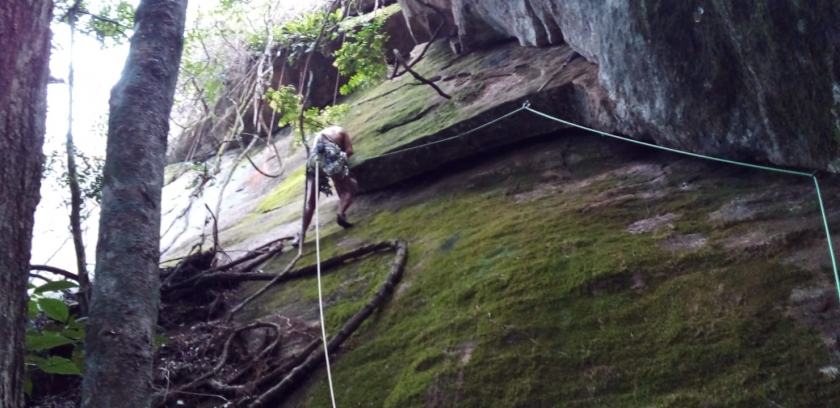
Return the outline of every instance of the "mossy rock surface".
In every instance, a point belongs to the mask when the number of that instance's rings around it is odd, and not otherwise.
[[[333,360],[332,373],[339,405],[369,407],[545,407],[566,406],[689,407],[836,406],[840,401],[840,384],[819,371],[838,363],[825,341],[838,329],[807,323],[810,319],[840,319],[835,298],[824,308],[804,306],[807,312],[796,312],[792,294],[808,288],[832,288],[820,224],[804,222],[818,217],[810,180],[783,177],[654,152],[586,134],[565,133],[485,156],[407,185],[364,197],[350,213],[358,227],[344,231],[325,221],[321,244],[324,259],[366,243],[400,238],[409,241],[409,263],[395,295],[361,327]],[[366,303],[386,275],[392,254],[379,254],[328,273],[323,279],[328,332],[333,332]],[[243,319],[281,315],[317,324],[317,289],[315,279],[292,282],[269,292],[243,314]],[[293,405],[313,407],[330,405],[324,370],[293,397]],[[768,238],[747,249],[727,247],[724,242],[747,231],[766,231]],[[721,223],[719,216],[740,203],[756,206],[753,214]],[[800,252],[812,250],[819,261],[813,269],[792,261]],[[288,254],[265,266],[266,272],[277,272],[287,264]],[[829,209],[840,209],[834,186],[828,186]],[[629,227],[650,219],[651,228],[641,233]],[[314,245],[310,244],[301,265],[314,262]],[[685,237],[695,237],[696,245],[672,246]],[[321,216],[331,221],[332,205],[326,205]]]
[[[369,407],[794,407],[831,407],[840,405],[840,383],[830,377],[840,365],[836,349],[840,331],[840,314],[812,181],[700,161],[563,129],[561,125],[522,113],[463,138],[384,157],[379,155],[456,136],[520,107],[528,99],[539,111],[611,131],[611,107],[597,83],[598,68],[579,58],[560,73],[556,69],[572,50],[564,46],[532,50],[505,43],[495,50],[456,58],[442,45],[434,45],[416,69],[453,96],[449,101],[407,76],[380,84],[348,98],[353,110],[343,123],[354,139],[353,171],[368,194],[360,197],[348,214],[357,227],[345,231],[335,225],[335,198],[322,197],[320,217],[322,259],[380,240],[405,239],[410,245],[406,273],[394,296],[367,321],[334,358],[333,374],[339,405]],[[233,255],[298,231],[303,197],[303,154],[288,137],[280,141],[285,165],[276,167],[268,150],[252,157],[257,165],[281,178],[265,178],[243,163],[226,190],[220,225],[221,245]],[[392,258],[388,253],[368,257],[323,275],[327,330],[332,333],[365,304],[384,278]],[[292,351],[318,333],[317,286],[313,279],[290,282],[268,292],[237,317],[295,322],[305,333],[283,345]],[[329,406],[325,373],[321,371],[292,397],[291,406]],[[838,180],[824,179],[823,192],[835,231],[840,229]],[[168,258],[192,247],[206,215],[198,201],[190,217],[197,218]],[[175,180],[167,188],[169,201],[183,201],[192,172]],[[292,255],[287,254],[261,266],[267,274],[282,271]],[[310,230],[303,265],[314,263],[314,233]],[[215,207],[219,175],[202,199]],[[167,205],[165,225],[181,211],[178,206]],[[257,289],[256,284],[241,288],[243,297]]]
[[[607,114],[599,116],[599,112],[609,111],[597,82],[597,67],[579,58],[561,70],[564,61],[573,51],[567,46],[533,49],[523,48],[514,43],[504,44],[492,50],[457,56],[441,41],[432,45],[423,59],[413,68],[422,76],[434,81],[451,99],[439,95],[432,87],[422,84],[407,74],[351,98],[347,101],[354,108],[342,124],[351,134],[358,153],[351,161],[352,170],[358,174],[361,189],[367,191],[377,190],[496,147],[515,143],[561,129],[566,126],[524,111],[507,119],[485,125],[522,107],[526,102],[546,113],[587,125],[609,130],[612,125]],[[419,47],[415,51],[415,58],[420,51]]]

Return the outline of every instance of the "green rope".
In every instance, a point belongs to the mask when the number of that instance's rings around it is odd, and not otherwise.
[[[492,121],[486,123],[480,126],[455,136],[439,140],[424,144],[390,152],[388,152],[372,158],[370,159],[376,159],[387,156],[402,153],[413,150],[444,142],[462,137],[499,122],[520,112],[527,109],[527,106],[523,105],[522,107],[511,112]]]
[[[545,118],[570,126],[608,137],[653,148],[702,159],[714,161],[746,167],[804,177],[809,177],[814,180],[818,199],[826,232],[826,236],[834,274],[838,296],[840,300],[840,276],[831,240],[829,224],[820,190],[818,179],[815,174],[802,172],[759,165],[713,157],[666,147],[608,133],[560,119],[530,108],[530,102],[526,101],[523,106],[507,114],[468,131],[455,136],[424,144],[390,152],[371,158],[374,159],[396,154],[402,153],[459,138],[497,123],[522,111],[528,111]]]
[[[821,194],[819,183],[817,177],[813,175],[813,180],[814,180],[823,220],[825,225],[826,235],[829,251],[833,267],[838,294],[840,295],[840,277],[838,274],[838,269],[836,260],[830,235],[830,231],[824,204],[822,199]]]
[[[679,150],[636,140],[607,133],[559,119],[527,107],[527,110],[540,116],[571,126],[609,137],[654,148],[667,151],[699,158],[759,169],[773,171],[795,175],[811,177],[813,174],[796,171],[781,169],[723,159]]]
[[[574,127],[616,139],[667,151],[713,161],[787,174],[812,178],[815,183],[818,201],[819,203],[826,232],[826,236],[833,269],[838,297],[840,300],[840,277],[831,239],[829,225],[823,200],[821,194],[818,180],[815,174],[758,165],[724,159],[688,152],[644,142],[611,134],[563,120],[543,113],[530,108],[530,103],[526,102],[523,106],[526,110],[545,118]]]

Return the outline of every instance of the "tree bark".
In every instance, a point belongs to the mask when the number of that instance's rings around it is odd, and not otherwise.
[[[22,408],[24,404],[23,382],[24,368],[25,327],[27,312],[27,286],[35,210],[40,198],[39,193],[44,160],[42,151],[44,139],[46,118],[46,94],[49,77],[51,2],[39,0],[0,1],[0,88],[0,151],[4,155],[0,162],[0,408]]]
[[[77,13],[80,2],[77,2],[68,14],[70,29],[70,58],[68,80],[69,105],[68,110],[68,128],[66,136],[67,170],[68,183],[71,194],[70,223],[77,263],[77,271],[80,291],[79,298],[80,314],[85,317],[89,311],[90,283],[87,270],[85,247],[83,240],[81,225],[81,213],[82,201],[75,161],[75,148],[72,131],[73,123],[74,57],[75,36]]]
[[[135,31],[122,76],[111,92],[109,125],[98,243],[89,323],[86,332],[86,360],[82,404],[83,408],[149,408],[152,401],[152,383],[153,341],[157,321],[160,287],[158,268],[160,245],[161,197],[169,121],[183,47],[183,37],[187,0],[141,0],[135,16]]]

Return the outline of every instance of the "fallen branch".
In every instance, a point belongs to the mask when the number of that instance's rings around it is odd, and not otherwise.
[[[214,221],[212,233],[213,233],[214,247],[214,251],[218,253],[220,252],[224,252],[221,247],[219,243],[218,221],[215,215],[208,205],[205,203],[205,207],[210,214]]]
[[[228,336],[223,347],[223,350],[218,362],[211,370],[201,375],[187,384],[160,396],[160,401],[156,406],[162,406],[166,404],[172,395],[179,394],[189,394],[187,391],[201,386],[208,382],[213,376],[217,376],[222,369],[227,363],[230,356],[230,347],[235,337],[241,332],[261,328],[273,328],[276,334],[274,341],[260,352],[251,362],[257,361],[263,358],[277,347],[282,337],[280,326],[274,323],[252,322],[253,323],[234,329]]]
[[[273,240],[253,250],[254,251],[262,251],[270,249],[271,247],[280,242],[293,240],[296,237],[292,236],[286,236],[288,237],[284,237]]]
[[[447,99],[452,99],[452,97],[443,91],[433,82],[425,78],[414,71],[406,62],[402,56],[397,49],[394,49],[394,54],[398,62],[402,64],[406,67],[406,71],[410,73],[414,78],[423,83],[431,87],[436,90],[439,95]]]
[[[244,263],[254,260],[254,262],[247,265],[251,268],[256,265],[263,263],[272,257],[282,252],[284,247],[281,246],[266,253],[258,252],[253,252],[229,263],[204,271],[186,280],[168,288],[164,288],[164,290],[176,290],[196,285],[200,281],[207,279],[215,280],[213,273],[215,273],[227,270]]]
[[[308,344],[306,348],[302,351],[290,361],[284,364],[273,371],[266,374],[259,378],[256,385],[261,388],[273,383],[281,379],[294,368],[304,363],[307,359],[322,343],[322,339],[318,338]]]
[[[219,279],[216,274],[210,274],[206,275],[202,274],[184,282],[184,284],[172,289],[182,289],[186,287],[195,288],[209,283],[212,284],[216,284],[225,282],[232,283],[238,283],[234,280]],[[245,265],[241,270],[252,270],[274,257],[282,252],[283,248],[281,247],[263,254],[253,260]],[[253,275],[274,276],[260,273],[248,272],[250,273],[238,273],[241,275]]]
[[[430,39],[426,44],[420,55],[416,59],[406,66],[406,71],[399,73],[399,59],[395,64],[394,71],[391,78],[392,80],[403,75],[408,72],[408,69],[413,67],[422,60],[430,47],[433,44],[440,32],[446,24],[446,18],[443,12],[437,8],[420,0],[415,0],[420,4],[435,11],[441,18],[441,23],[435,31]]]
[[[256,292],[247,298],[238,305],[232,309],[229,315],[229,320],[232,319],[236,312],[240,310],[249,303],[269,289],[273,285],[284,275],[288,273],[301,257],[301,253],[298,253],[287,266],[283,272],[279,274],[271,281]]]
[[[279,274],[249,273],[218,273],[206,275],[202,278],[210,281],[217,282],[236,283],[250,281],[272,281],[271,286],[281,283],[309,276],[316,273],[318,266],[313,264],[299,269]],[[365,246],[342,255],[322,261],[321,264],[322,272],[327,271],[343,264],[347,261],[362,257],[371,253],[386,249],[390,249],[394,247],[393,242],[384,242],[378,244]]]
[[[30,265],[30,270],[49,272],[55,274],[60,275],[68,279],[78,282],[79,278],[77,275],[65,270],[58,268],[50,266],[44,265]]]
[[[226,381],[211,380],[208,384],[212,389],[221,392],[228,392],[238,394],[249,391],[253,388],[253,384],[235,385],[230,385],[245,374],[254,364],[262,361],[274,350],[278,347],[282,338],[282,334],[280,330],[280,326],[272,323],[263,323],[255,322],[248,326],[258,325],[250,328],[267,327],[273,327],[277,334],[273,342],[263,349],[258,355],[253,358],[243,367],[234,371],[233,375],[229,375]]]
[[[183,257],[181,262],[178,263],[175,267],[166,277],[162,282],[161,287],[165,287],[170,285],[175,278],[184,268],[188,264],[192,261],[194,257],[197,257],[201,255],[200,249],[203,245],[203,235],[202,237],[202,242],[195,245],[191,248],[187,256]],[[213,253],[211,257],[215,258],[215,253]],[[199,250],[199,253],[194,251]]]
[[[271,175],[266,173],[259,168],[252,160],[248,154],[246,152],[245,157],[255,170],[261,174],[266,177],[273,178],[278,178],[282,176],[282,174],[275,175]]]
[[[327,350],[320,349],[309,357],[303,364],[295,368],[279,383],[262,394],[257,400],[250,404],[251,408],[265,407],[271,402],[275,406],[284,398],[289,396],[294,388],[302,383],[324,360],[324,352],[334,353],[373,312],[393,292],[395,287],[401,279],[406,261],[407,255],[407,245],[403,240],[396,243],[397,251],[396,258],[385,281],[377,292],[365,306],[345,324],[327,345]]]

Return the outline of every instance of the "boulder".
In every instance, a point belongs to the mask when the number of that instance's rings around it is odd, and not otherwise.
[[[598,67],[582,58],[577,59],[561,70],[562,65],[574,51],[566,45],[541,48],[523,48],[512,42],[464,56],[455,55],[443,41],[433,43],[426,56],[414,69],[434,82],[453,99],[446,99],[430,87],[419,83],[409,75],[384,83],[366,93],[364,98],[354,103],[350,114],[341,124],[351,132],[357,154],[351,160],[352,170],[357,176],[362,191],[374,191],[455,162],[486,153],[494,149],[548,134],[569,127],[525,111],[486,127],[482,126],[512,112],[528,101],[535,109],[560,118],[607,131],[616,130],[612,106],[597,80]],[[412,55],[417,55],[425,45],[421,43]]]

